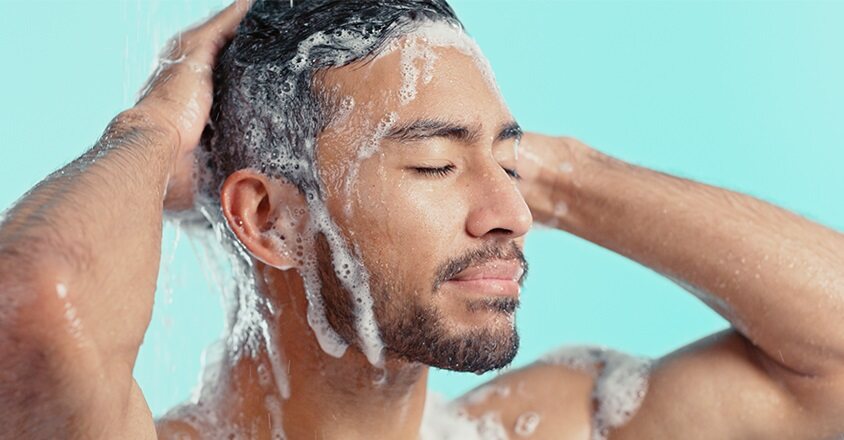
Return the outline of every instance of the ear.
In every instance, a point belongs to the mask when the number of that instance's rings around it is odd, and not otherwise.
[[[266,264],[283,270],[301,267],[301,256],[296,255],[302,250],[298,248],[297,238],[301,238],[306,229],[309,220],[306,200],[297,187],[284,180],[270,179],[264,175],[252,170],[239,170],[228,177],[221,188],[221,207],[229,227],[252,256]]]

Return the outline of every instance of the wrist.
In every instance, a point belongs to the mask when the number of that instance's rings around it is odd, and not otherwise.
[[[162,190],[166,187],[175,168],[178,156],[178,134],[169,126],[147,112],[137,108],[131,108],[120,113],[112,119],[101,138],[89,154],[90,159],[94,160],[112,152],[134,158],[146,173],[160,182]]]
[[[173,123],[152,109],[140,106],[136,106],[120,113],[112,120],[107,131],[108,135],[117,134],[118,139],[130,133],[136,138],[138,142],[129,142],[133,144],[142,144],[142,148],[146,149],[159,150],[173,159],[177,157],[181,142],[179,132]]]
[[[606,247],[613,244],[608,240],[620,230],[626,230],[635,226],[635,222],[630,216],[641,201],[643,191],[640,168],[581,144],[575,148],[572,170],[568,172],[564,170],[559,173],[553,197],[555,201],[556,210],[553,214],[551,222],[554,226],[585,239]]]
[[[576,139],[565,137],[557,137],[529,134],[524,138],[527,143],[526,164],[529,169],[522,189],[536,222],[552,227],[568,230],[568,225],[573,219],[575,212],[588,190],[583,186],[591,184],[593,175],[599,175],[608,162],[613,160]]]

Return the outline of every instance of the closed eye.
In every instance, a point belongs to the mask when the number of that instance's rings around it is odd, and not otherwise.
[[[427,176],[438,177],[444,177],[454,171],[455,167],[454,165],[447,165],[443,167],[417,167],[411,168],[416,172]]]
[[[509,176],[515,180],[520,181],[522,178],[520,174],[518,173],[516,169],[513,169],[503,168],[504,170]]]

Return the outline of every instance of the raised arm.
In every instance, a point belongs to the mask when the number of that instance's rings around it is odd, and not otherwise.
[[[189,204],[192,154],[208,116],[213,88],[211,70],[217,54],[246,12],[248,3],[240,0],[205,23],[174,38],[160,68],[137,105],[115,117],[97,144],[84,155],[45,179],[18,201],[7,214],[0,228],[0,438],[155,438],[154,420],[131,373],[151,315],[159,263],[163,210]]]
[[[519,172],[525,177],[521,188],[536,219],[577,235],[626,256],[669,277],[699,297],[732,323],[735,331],[717,335],[663,359],[655,368],[649,393],[639,415],[616,438],[659,438],[672,432],[685,438],[789,438],[827,438],[844,433],[844,235],[753,197],[659,173],[612,159],[572,139],[528,135],[524,140]],[[671,426],[698,425],[708,436],[696,435],[694,430],[671,431]]]

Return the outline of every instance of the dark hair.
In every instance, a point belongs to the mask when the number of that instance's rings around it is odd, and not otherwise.
[[[322,71],[377,56],[387,43],[412,32],[427,21],[446,22],[463,29],[446,0],[274,0],[257,0],[242,22],[234,38],[223,50],[214,72],[214,97],[210,119],[197,152],[198,166],[196,212],[186,214],[179,222],[204,243],[210,239],[221,244],[233,271],[235,284],[221,286],[224,296],[229,298],[227,347],[235,353],[246,351],[254,354],[262,341],[269,343],[256,321],[261,316],[269,316],[269,303],[256,291],[249,254],[226,225],[220,205],[220,189],[226,178],[239,169],[254,169],[272,178],[283,178],[296,186],[306,197],[309,204],[321,202],[322,198],[315,160],[316,138],[343,107],[342,97],[320,86],[318,74]]]
[[[463,27],[445,0],[266,0],[258,0],[242,22],[234,38],[222,53],[214,74],[215,91],[209,126],[203,137],[203,145],[199,152],[201,173],[198,180],[200,194],[218,200],[220,187],[227,176],[240,169],[252,168],[272,177],[284,177],[310,197],[320,197],[313,157],[316,138],[330,120],[337,103],[330,93],[314,90],[314,76],[321,70],[342,66],[373,56],[390,40],[410,31],[422,21],[445,21]]]

